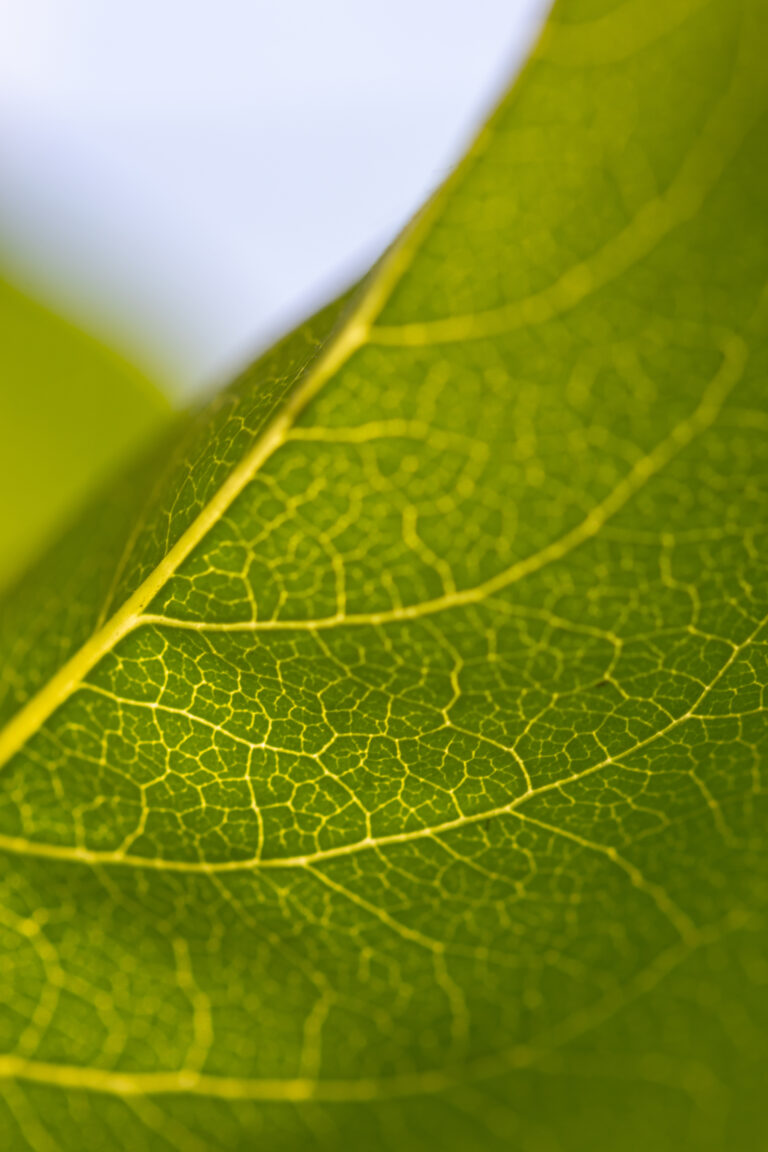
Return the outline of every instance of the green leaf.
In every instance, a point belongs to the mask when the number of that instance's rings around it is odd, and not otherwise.
[[[0,492],[0,587],[5,587],[75,512],[94,489],[103,484],[110,471],[125,461],[150,434],[161,428],[168,417],[168,402],[130,365],[0,278]]]
[[[86,518],[5,605],[1,820],[3,972],[0,1072],[7,1148],[96,1152],[106,1149],[518,1149],[522,1152],[629,1152],[765,1148],[767,877],[765,848],[766,490],[768,12],[762,0],[564,0],[520,79],[455,174],[358,289],[276,347]]]

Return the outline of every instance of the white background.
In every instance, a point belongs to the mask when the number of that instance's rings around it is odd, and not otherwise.
[[[527,50],[550,4],[544,0],[0,0],[0,249],[5,264],[53,302],[132,353],[149,370],[187,390],[218,377],[367,266],[450,168],[475,127]]]

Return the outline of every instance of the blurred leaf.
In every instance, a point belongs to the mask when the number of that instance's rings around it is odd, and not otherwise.
[[[0,551],[0,587],[8,583],[75,512],[90,493],[168,418],[168,404],[161,394],[129,364],[9,284],[0,279]]]
[[[608,1152],[759,1152],[766,1147],[765,1069],[768,1028],[765,819],[767,302],[768,262],[768,8],[758,0],[563,0],[530,64],[456,173],[354,294],[321,314],[266,356],[83,520],[4,605],[0,820],[3,978],[0,1067],[6,1148],[99,1152],[106,1149]]]

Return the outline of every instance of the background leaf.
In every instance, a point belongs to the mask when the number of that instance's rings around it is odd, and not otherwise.
[[[536,54],[457,172],[359,289],[280,344],[88,517],[5,605],[1,823],[6,981],[0,1066],[10,1148],[518,1148],[523,1150],[758,1149],[765,1145],[766,875],[764,842],[765,628],[766,108],[768,16],[762,2],[566,3],[560,4]]]
[[[0,278],[0,489],[4,494],[0,509],[0,587],[6,586],[99,485],[169,419],[169,402],[135,368]]]

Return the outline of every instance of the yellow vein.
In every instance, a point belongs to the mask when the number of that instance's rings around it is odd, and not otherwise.
[[[93,866],[114,865],[153,871],[191,873],[211,875],[259,870],[285,870],[316,865],[337,858],[355,855],[360,852],[428,839],[435,839],[449,832],[511,814],[531,800],[579,782],[612,765],[620,767],[627,758],[647,747],[696,715],[699,707],[739,657],[755,640],[768,622],[763,618],[740,644],[734,644],[727,659],[709,684],[703,685],[702,690],[685,712],[657,731],[632,745],[578,772],[525,791],[505,804],[456,817],[439,824],[377,837],[370,836],[355,842],[296,856],[215,861],[168,859],[127,854],[120,850],[93,850],[73,845],[39,842],[8,834],[0,834],[0,850],[19,855],[61,860]]]
[[[135,624],[165,626],[203,632],[231,632],[297,630],[315,631],[350,625],[380,625],[416,619],[453,608],[479,603],[511,585],[562,559],[576,548],[590,539],[635,496],[650,479],[665,468],[690,442],[712,424],[718,415],[724,401],[742,375],[748,355],[746,343],[734,332],[723,339],[722,349],[723,361],[694,412],[679,423],[651,452],[639,459],[609,494],[578,523],[561,537],[480,584],[450,592],[430,600],[371,613],[343,614],[305,620],[287,620],[273,619],[261,621],[219,622],[184,620],[148,613]]]
[[[44,723],[92,669],[138,622],[146,607],[220,519],[260,469],[286,440],[294,422],[320,390],[369,339],[373,324],[442,211],[444,204],[487,148],[503,111],[506,96],[472,141],[463,158],[368,275],[352,307],[272,421],[266,426],[240,464],[236,466],[215,495],[136,591],[9,721],[0,734],[0,768],[6,763]]]
[[[374,281],[374,288],[363,300],[347,323],[331,341],[273,422],[257,440],[253,448],[233,470],[216,494],[141,585],[102,627],[61,667],[41,690],[13,717],[0,735],[0,766],[6,763],[71,693],[87,674],[136,624],[144,610],[173,574],[222,516],[264,463],[282,443],[293,421],[311,399],[363,343],[371,310],[378,305],[382,281]],[[392,260],[395,265],[400,254],[393,251]]]
[[[319,391],[366,342],[374,318],[381,310],[418,249],[424,234],[431,226],[453,182],[449,180],[413,221],[371,274],[356,304],[272,421],[257,439],[251,450],[232,471],[210,501],[140,586],[111,617],[54,675],[41,690],[20,709],[0,733],[0,767],[9,760],[72,692],[94,666],[136,625],[147,606],[225,513],[259,470],[286,440],[293,423]]]
[[[763,74],[759,63],[747,62],[746,57],[756,53],[754,38],[743,32],[731,84],[707,122],[698,140],[686,155],[676,175],[665,191],[647,201],[628,224],[592,255],[571,267],[549,286],[525,298],[483,311],[454,315],[438,319],[372,327],[369,340],[377,344],[418,347],[484,338],[547,322],[572,309],[646,257],[671,232],[695,217],[758,117],[762,104],[755,89],[754,78]],[[542,51],[546,51],[550,37],[544,36]]]
[[[660,953],[623,986],[609,992],[597,1002],[569,1014],[530,1044],[513,1044],[507,1049],[450,1066],[381,1078],[339,1079],[304,1077],[268,1078],[217,1075],[186,1068],[153,1072],[131,1071],[43,1061],[11,1054],[0,1056],[0,1078],[73,1090],[131,1098],[164,1095],[198,1096],[225,1100],[248,1100],[299,1103],[308,1101],[357,1102],[440,1093],[476,1080],[488,1079],[513,1070],[534,1066],[549,1054],[604,1023],[624,1007],[652,991],[697,950],[720,939],[726,932],[744,930],[749,920],[739,908],[722,923],[700,931],[694,945],[679,943]]]
[[[662,886],[647,879],[639,868],[630,860],[618,852],[615,846],[600,844],[564,827],[560,827],[533,817],[522,811],[514,811],[513,815],[524,822],[558,837],[568,840],[589,851],[601,854],[625,873],[633,886],[652,900],[661,914],[667,919],[683,941],[693,947],[698,939],[698,929],[688,914],[676,903]]]

